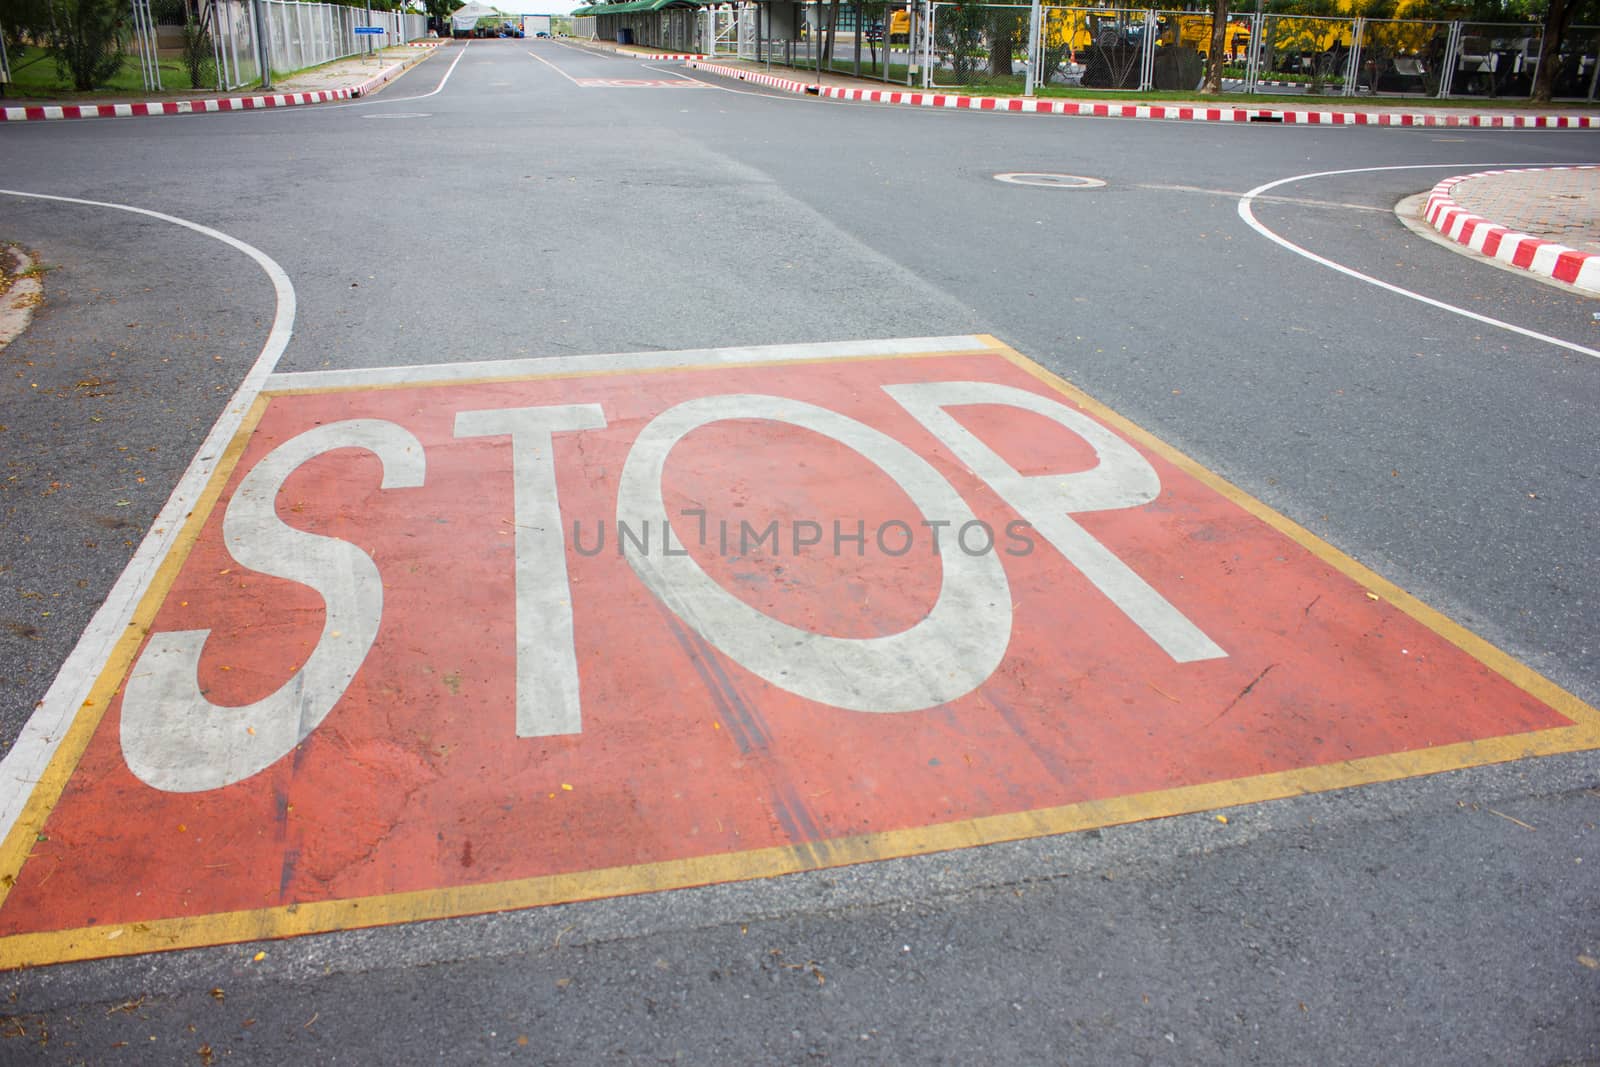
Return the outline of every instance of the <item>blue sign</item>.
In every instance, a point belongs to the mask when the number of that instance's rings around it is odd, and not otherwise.
[[[358,35],[379,35],[387,33],[385,28],[374,26],[356,26],[353,31]]]

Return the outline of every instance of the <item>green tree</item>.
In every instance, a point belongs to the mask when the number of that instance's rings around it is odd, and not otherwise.
[[[958,2],[940,11],[935,21],[936,42],[940,50],[948,54],[955,83],[965,85],[972,82],[982,57],[986,17],[983,5],[966,0],[958,0]]]
[[[102,85],[121,69],[124,59],[122,49],[124,4],[115,0],[50,0],[50,25],[44,41],[63,77],[70,77],[77,91],[89,91]]]
[[[1536,70],[1532,91],[1532,100],[1546,104],[1551,100],[1557,76],[1562,65],[1560,46],[1570,27],[1578,23],[1593,24],[1600,16],[1600,3],[1595,0],[1550,0],[1544,19],[1540,53],[1541,59]]]
[[[1213,0],[1212,13],[1212,29],[1201,92],[1205,94],[1217,94],[1221,92],[1222,73],[1225,60],[1226,40],[1229,12],[1229,0]]]
[[[1014,52],[1019,42],[1026,42],[1028,35],[1028,14],[1026,9],[1011,7],[995,7],[989,9],[988,29],[989,55],[989,74],[994,77],[1008,77],[1014,74]]]
[[[46,0],[3,0],[0,4],[0,31],[3,31],[6,45],[13,53],[13,59],[27,41],[40,42],[46,38],[50,24],[49,8]]]

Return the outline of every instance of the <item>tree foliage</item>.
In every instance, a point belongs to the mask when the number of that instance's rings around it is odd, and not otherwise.
[[[0,5],[0,28],[4,31],[6,45],[14,51],[20,51],[21,46],[27,41],[43,42],[50,25],[49,10],[47,0],[4,0]]]
[[[118,0],[50,0],[50,24],[43,38],[63,77],[70,77],[77,91],[90,91],[102,85],[121,69],[123,62],[123,17],[127,7]]]

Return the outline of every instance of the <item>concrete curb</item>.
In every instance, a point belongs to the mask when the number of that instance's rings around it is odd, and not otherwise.
[[[1428,223],[1451,240],[1498,261],[1563,282],[1590,293],[1600,294],[1600,255],[1582,252],[1563,245],[1514,231],[1465,210],[1450,195],[1454,187],[1468,180],[1490,176],[1564,170],[1594,170],[1600,167],[1582,166],[1487,171],[1448,178],[1436,185],[1428,196],[1424,216]]]
[[[238,111],[306,105],[356,98],[368,95],[429,57],[436,46],[430,45],[377,75],[354,86],[304,92],[204,99],[92,105],[46,105],[0,108],[0,122],[93,118],[141,117]]]
[[[47,105],[0,108],[0,122],[156,116],[251,110],[304,105],[346,99],[354,95],[351,88],[307,92],[223,98],[92,105]]]
[[[1459,113],[1332,111],[1245,107],[1213,107],[1167,104],[1100,103],[1054,98],[982,97],[904,90],[873,90],[817,85],[700,61],[688,61],[690,68],[795,93],[842,100],[924,107],[1094,117],[1156,119],[1215,122],[1257,122],[1308,125],[1503,129],[1600,129],[1600,116],[1543,114],[1523,115]]]
[[[43,288],[38,276],[24,274],[36,264],[19,246],[7,246],[17,261],[14,279],[9,289],[0,296],[0,351],[7,346],[25,331],[31,322],[35,307],[43,302]]]
[[[370,94],[431,56],[432,48],[404,58],[397,66],[386,69],[377,75],[358,84],[350,89],[350,95],[359,98]]]
[[[660,61],[703,61],[710,58],[703,54],[685,53],[645,53],[624,51],[613,42],[592,40],[569,39],[560,43],[568,43],[583,49],[624,59]]]

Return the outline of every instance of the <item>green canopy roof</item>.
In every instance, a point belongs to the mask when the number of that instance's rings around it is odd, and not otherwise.
[[[698,0],[626,0],[626,2],[598,4],[582,7],[573,11],[570,15],[577,17],[653,12],[672,6],[700,6]]]

